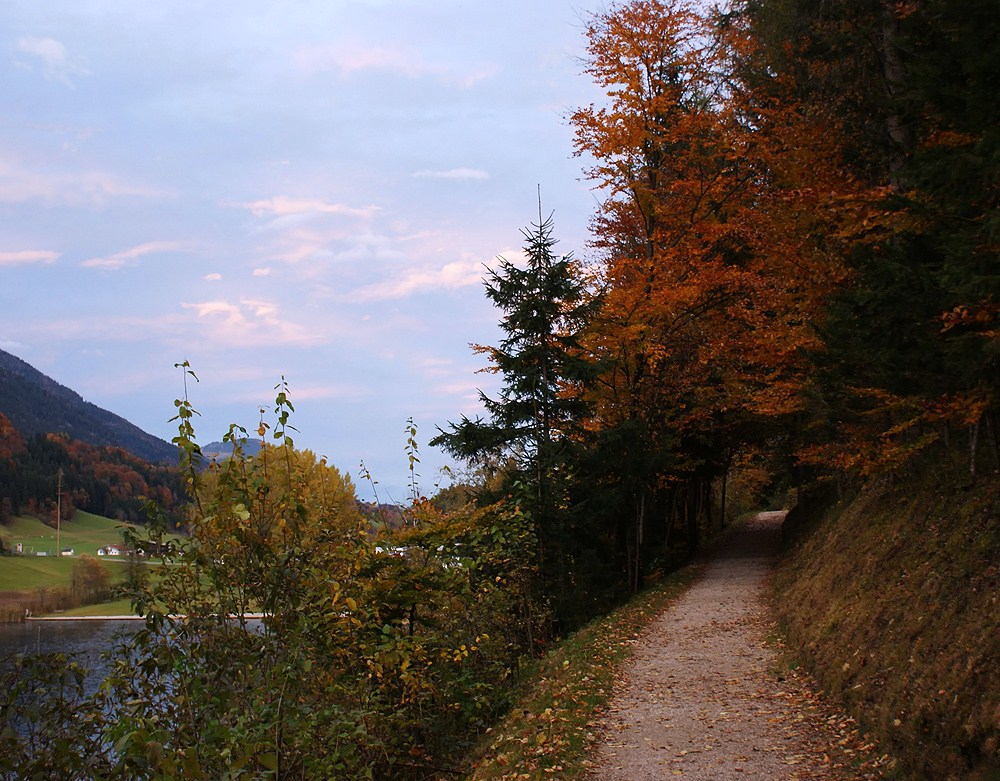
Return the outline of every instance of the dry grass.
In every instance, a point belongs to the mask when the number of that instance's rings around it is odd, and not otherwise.
[[[819,527],[785,559],[775,579],[775,602],[791,643],[828,692],[844,701],[847,708],[901,763],[907,778],[973,781],[1000,779],[1000,575],[1000,491],[994,474],[972,489],[956,487],[957,481],[937,468],[904,485],[872,489],[850,503],[833,508]]]

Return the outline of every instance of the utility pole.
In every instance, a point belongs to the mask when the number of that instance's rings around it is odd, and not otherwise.
[[[61,521],[61,482],[63,474],[62,468],[60,467],[57,474],[57,513],[56,517],[57,523],[57,539],[56,556],[60,558],[62,554],[61,549],[60,533]]]

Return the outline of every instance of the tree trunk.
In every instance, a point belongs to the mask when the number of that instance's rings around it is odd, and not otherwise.
[[[673,539],[673,534],[676,524],[677,502],[677,490],[672,490],[670,495],[669,506],[666,516],[666,531],[664,543],[664,549],[668,551]]]
[[[971,482],[975,482],[976,478],[976,463],[980,428],[983,417],[981,414],[974,424],[970,426],[969,437],[969,469]]]
[[[898,48],[899,22],[895,8],[896,4],[883,0],[882,17],[882,63],[887,96],[891,104],[898,96],[903,88],[906,78],[906,72]],[[889,164],[889,183],[894,189],[899,187],[899,172],[905,164],[907,155],[912,145],[912,134],[895,107],[891,105],[886,116],[886,129],[893,146]]]
[[[993,448],[997,469],[1000,470],[1000,432],[997,425],[997,416],[995,412],[991,411],[987,415],[987,420],[992,437]]]
[[[727,521],[726,515],[727,507],[727,495],[728,475],[731,461],[727,461],[722,477],[721,495],[720,502],[720,531],[725,529]]]
[[[714,532],[714,525],[712,507],[712,498],[711,494],[712,488],[712,480],[706,480],[703,487],[703,499],[706,523],[706,527],[710,532]]]
[[[698,519],[698,510],[697,491],[692,502],[692,486],[689,485],[686,494],[685,505],[686,503],[686,518],[687,540],[689,553],[693,554],[696,553],[700,545],[700,539]]]
[[[643,540],[644,536],[645,496],[645,491],[640,491],[636,517],[636,525],[635,558],[633,564],[633,573],[634,579],[631,585],[632,592],[637,594],[643,585],[641,572]]]

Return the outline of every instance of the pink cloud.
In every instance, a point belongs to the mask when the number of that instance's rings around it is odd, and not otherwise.
[[[32,167],[20,161],[0,159],[0,203],[23,203],[38,201],[49,205],[88,206],[102,206],[109,198],[132,197],[163,197],[165,193],[159,190],[130,183],[112,174],[101,171],[81,171],[52,174],[44,172],[40,166]]]
[[[167,252],[183,250],[183,246],[178,242],[166,241],[154,241],[142,244],[124,251],[107,256],[91,258],[82,262],[81,265],[88,268],[118,269],[132,261],[146,255]]]
[[[8,265],[8,266],[25,264],[40,263],[51,263],[59,258],[60,253],[44,250],[26,250],[24,251],[0,252],[0,266]]]
[[[334,214],[366,219],[371,217],[378,208],[374,206],[353,207],[337,203],[329,203],[318,199],[300,198],[280,195],[243,204],[240,205],[250,210],[255,216],[260,217],[270,214],[281,217],[286,216],[316,214]]]
[[[181,303],[182,308],[194,312],[199,321],[204,321],[198,326],[204,332],[204,340],[217,346],[238,347],[259,347],[294,344],[315,344],[323,341],[325,337],[314,328],[309,328],[283,318],[277,304],[259,299],[241,299],[235,303],[224,300],[214,300],[195,303]]]
[[[455,261],[438,268],[413,268],[401,272],[389,280],[364,287],[352,297],[358,300],[371,301],[401,298],[415,294],[434,290],[455,289],[481,284],[484,273],[483,265],[478,261]]]

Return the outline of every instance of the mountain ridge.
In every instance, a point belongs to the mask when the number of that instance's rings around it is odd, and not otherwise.
[[[144,431],[124,418],[83,399],[78,393],[47,376],[20,358],[0,349],[0,410],[17,430],[27,437],[50,433],[65,433],[71,438],[97,446],[120,447],[151,463],[176,463],[178,456],[176,446]]]

